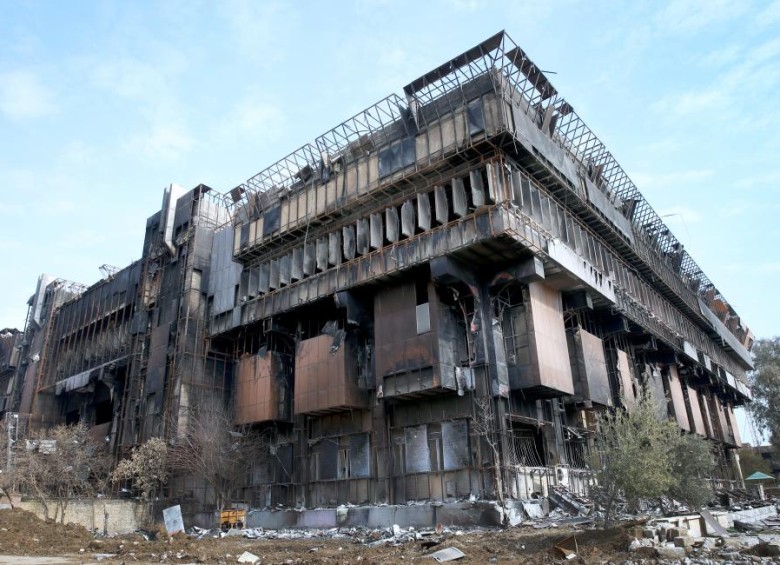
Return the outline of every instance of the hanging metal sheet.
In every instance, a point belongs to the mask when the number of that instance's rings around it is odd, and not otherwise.
[[[269,262],[270,267],[269,286],[271,290],[277,290],[280,286],[280,268],[278,259],[274,259]]]
[[[471,187],[471,194],[472,202],[475,207],[483,206],[486,203],[483,179],[481,173],[480,169],[470,171],[469,175]]]
[[[427,435],[427,425],[423,424],[418,426],[406,427],[404,431],[405,435],[406,463],[406,473],[421,473],[430,471],[430,453]]]
[[[356,226],[356,253],[361,256],[367,254],[369,251],[369,235],[370,231],[368,219],[362,218],[357,221]]]
[[[347,261],[354,259],[356,255],[355,224],[342,227],[343,254]]]
[[[360,433],[362,434],[353,435],[349,437],[350,473],[350,478],[370,478],[370,445],[368,433]]]
[[[396,207],[392,206],[385,210],[386,232],[387,241],[396,242],[399,240],[399,222],[398,211]]]
[[[342,255],[341,232],[336,231],[328,234],[328,263],[333,266],[341,264],[342,260]]]
[[[303,253],[303,272],[305,276],[310,276],[314,274],[316,269],[316,243],[312,242],[308,242],[304,244]]]
[[[702,414],[702,409],[700,405],[698,392],[690,386],[686,386],[687,391],[688,407],[693,420],[693,425],[697,434],[703,436],[707,435],[703,417]]]
[[[454,214],[458,217],[462,217],[468,213],[468,202],[463,179],[457,177],[452,180],[453,208]]]
[[[453,421],[445,422],[441,423],[443,451],[443,461],[445,470],[454,470],[468,468],[470,464],[470,456],[468,430],[468,423],[466,419],[458,419]]]
[[[270,288],[270,266],[268,263],[260,264],[259,271],[259,275],[258,288],[259,292],[263,293],[267,293]]]
[[[435,219],[440,224],[446,224],[449,218],[448,207],[448,202],[445,187],[441,186],[436,186],[434,190],[435,204]]]
[[[376,213],[370,215],[370,247],[373,249],[378,249],[382,247],[384,243],[382,216],[380,213]]]
[[[401,206],[401,231],[402,235],[409,237],[413,236],[415,231],[415,210],[413,201],[408,200]]]
[[[691,431],[691,428],[686,408],[682,386],[679,375],[678,369],[676,365],[669,365],[667,379],[671,399],[676,421],[681,428],[687,431]]]
[[[418,194],[417,198],[418,218],[418,226],[421,230],[426,231],[431,229],[431,217],[430,196],[427,192],[422,194]]]
[[[328,245],[328,239],[324,237],[317,239],[316,244],[316,267],[318,271],[325,271],[328,267],[328,258],[329,252]]]
[[[294,249],[292,253],[291,276],[291,280],[296,281],[303,279],[303,247],[299,247]]]
[[[620,393],[626,408],[630,411],[636,404],[636,395],[633,376],[627,354],[618,348],[617,353],[617,368],[619,375],[621,389]]]
[[[291,278],[292,257],[291,254],[283,255],[279,260],[279,280],[280,286],[285,286],[290,284]]]

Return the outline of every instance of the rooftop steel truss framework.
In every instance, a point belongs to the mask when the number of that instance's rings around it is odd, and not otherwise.
[[[491,72],[496,73],[523,97],[529,109],[535,109],[543,116],[549,109],[554,111],[551,129],[552,137],[588,171],[595,171],[600,187],[632,222],[638,235],[643,235],[663,256],[676,256],[679,263],[679,275],[686,286],[699,295],[710,308],[717,312],[726,309],[734,317],[736,313],[648,202],[612,154],[566,100],[561,96],[542,71],[510,37],[502,31],[403,87],[405,98],[392,94],[276,162],[231,191],[232,200],[239,207],[234,219],[245,218],[250,208],[281,196],[303,182],[327,181],[325,169],[340,159],[372,150],[388,142],[395,131],[390,125],[401,123],[408,135],[413,135],[418,127],[425,127],[426,118],[419,110],[460,90],[465,96],[464,87],[478,77]]]

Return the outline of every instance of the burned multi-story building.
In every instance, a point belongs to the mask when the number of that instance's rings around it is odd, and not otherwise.
[[[204,185],[186,192],[173,185],[166,190],[162,210],[148,220],[142,258],[62,303],[41,297],[40,304],[58,304],[45,320],[33,312],[24,336],[41,357],[21,378],[22,408],[38,420],[87,421],[119,453],[155,435],[175,436],[205,402],[229,405],[236,424],[270,432],[269,457],[259,461],[242,498],[255,507],[311,507],[496,496],[498,466],[506,496],[521,500],[559,485],[582,493],[590,479],[596,412],[616,408],[631,410],[642,387],[653,390],[660,417],[674,419],[682,430],[709,438],[719,458],[718,481],[739,481],[739,466],[732,453],[741,444],[733,409],[750,399],[744,373],[751,368],[751,333],[606,149],[533,62],[502,32],[405,86],[403,96],[391,95],[304,146],[222,196]],[[171,486],[185,500],[197,487],[183,478]]]
[[[23,337],[22,333],[13,327],[0,330],[0,413],[5,413],[12,404],[13,391],[13,387],[15,380],[15,375],[18,370],[19,364],[21,357],[21,345]]]

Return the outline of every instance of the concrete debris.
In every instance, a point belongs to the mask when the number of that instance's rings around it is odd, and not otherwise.
[[[348,528],[313,529],[288,529],[272,530],[260,528],[232,529],[227,532],[223,532],[216,528],[210,530],[196,527],[190,528],[186,533],[191,537],[197,539],[217,538],[229,536],[241,536],[247,539],[258,540],[272,540],[343,539],[348,540],[371,547],[378,547],[386,545],[401,545],[411,542],[419,542],[421,547],[430,548],[440,544],[446,537],[463,535],[467,532],[460,529],[454,529],[438,524],[435,528],[415,529],[414,527],[402,528],[396,524],[390,527],[376,529],[356,527]],[[478,532],[494,531],[494,528],[471,527],[467,529],[469,533]]]
[[[453,547],[449,547],[451,548],[446,548],[433,553],[430,556],[438,562],[447,562],[457,560],[466,556],[460,549]]]
[[[748,532],[757,532],[763,530],[762,526],[745,521],[739,520],[734,520],[734,528],[739,531]]]
[[[588,516],[592,511],[594,506],[592,502],[586,498],[573,493],[566,487],[559,485],[551,486],[549,493],[549,498],[552,503],[564,510],[570,511],[578,515]]]
[[[544,507],[540,500],[533,500],[531,501],[526,501],[522,502],[522,506],[527,516],[531,519],[540,519],[545,516],[545,512]]]
[[[719,563],[776,563],[780,554],[780,523],[770,517],[751,523],[733,519],[734,513],[703,511],[697,514],[652,519],[641,525],[623,525],[635,536],[628,549],[637,560],[652,559],[662,563],[672,562],[701,565]],[[732,523],[743,528],[745,533],[735,533],[723,526]]]
[[[246,563],[253,564],[258,563],[261,559],[260,557],[248,551],[244,551],[238,558],[238,563]]]
[[[726,529],[720,524],[717,521],[709,511],[703,508],[700,513],[705,523],[708,534],[712,535],[716,535],[724,537],[728,537],[730,535]]]

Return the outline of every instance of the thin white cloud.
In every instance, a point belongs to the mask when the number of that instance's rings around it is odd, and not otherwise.
[[[665,32],[694,33],[714,25],[726,23],[742,15],[750,9],[750,5],[740,0],[709,0],[705,2],[698,0],[673,0],[665,5],[657,14],[653,21],[659,29]]]
[[[252,136],[273,137],[279,133],[285,122],[284,113],[274,104],[251,97],[245,97],[234,106],[229,115],[226,126],[230,129]]]
[[[174,52],[158,61],[149,61],[136,57],[122,57],[114,59],[102,59],[96,63],[92,76],[96,85],[108,91],[117,97],[137,103],[145,118],[153,121],[169,119],[181,113],[182,101],[176,95],[175,81],[181,66],[177,56]]]
[[[23,242],[18,239],[0,238],[0,251],[8,251],[21,249],[23,246]]]
[[[8,117],[17,120],[42,117],[50,114],[55,111],[54,95],[52,91],[40,78],[36,73],[26,70],[18,70],[0,74],[0,111]]]
[[[74,247],[85,248],[96,247],[103,243],[105,239],[105,234],[96,230],[84,228],[82,229],[70,230],[54,243],[55,247],[70,249]]]
[[[73,140],[64,146],[61,151],[58,160],[59,164],[66,167],[94,167],[97,157],[97,152],[94,147],[80,140]]]
[[[709,84],[699,85],[684,92],[671,94],[659,100],[652,107],[658,113],[678,118],[689,117],[698,118],[703,117],[710,121],[728,123],[731,128],[745,129],[758,127],[762,125],[751,120],[746,121],[739,111],[745,105],[748,98],[758,99],[762,96],[773,96],[780,81],[780,38],[774,38],[757,45],[751,49],[740,51],[740,56]]]
[[[487,2],[484,0],[448,0],[446,3],[449,8],[457,12],[475,12],[486,7]]]
[[[282,51],[279,46],[284,30],[294,28],[293,22],[297,14],[288,5],[278,2],[269,1],[265,2],[257,2],[250,0],[233,0],[221,4],[221,13],[231,31],[229,36],[236,44],[238,51],[237,55],[261,65],[276,61],[282,57]],[[316,57],[316,53],[312,53],[312,57]]]
[[[35,215],[41,217],[52,217],[57,218],[73,212],[76,210],[76,205],[72,200],[60,199],[55,198],[53,199],[48,199],[37,203],[34,210]]]
[[[780,272],[780,261],[771,261],[763,263],[756,266],[756,271],[763,273],[776,273]]]
[[[146,158],[161,161],[170,161],[182,158],[186,154],[196,146],[196,140],[187,133],[184,129],[174,125],[156,125],[144,133],[134,136],[127,145],[128,151],[138,153]]]
[[[740,179],[735,185],[738,189],[748,190],[769,185],[775,187],[776,191],[780,185],[780,171],[771,171],[771,172],[747,176]]]
[[[22,205],[15,203],[0,202],[0,218],[4,216],[10,217],[15,215],[24,213],[24,208]]]
[[[704,180],[711,178],[714,174],[713,169],[696,169],[659,173],[644,173],[640,172],[630,175],[640,190],[651,189],[680,188],[684,188],[686,185],[699,183]]]
[[[730,89],[720,85],[709,88],[686,92],[678,95],[666,97],[661,99],[652,106],[659,113],[681,117],[688,116],[692,114],[697,115],[704,113],[712,113],[728,104],[730,97]]]
[[[707,68],[722,68],[737,62],[743,50],[743,46],[736,44],[730,44],[710,51],[702,56],[698,57],[697,62],[701,65]]]
[[[666,207],[657,212],[667,225],[680,224],[687,229],[689,225],[701,222],[703,220],[703,216],[700,211],[681,205],[675,205],[677,206]]]
[[[780,0],[776,0],[770,3],[761,11],[756,15],[755,20],[759,28],[766,28],[780,24]]]

